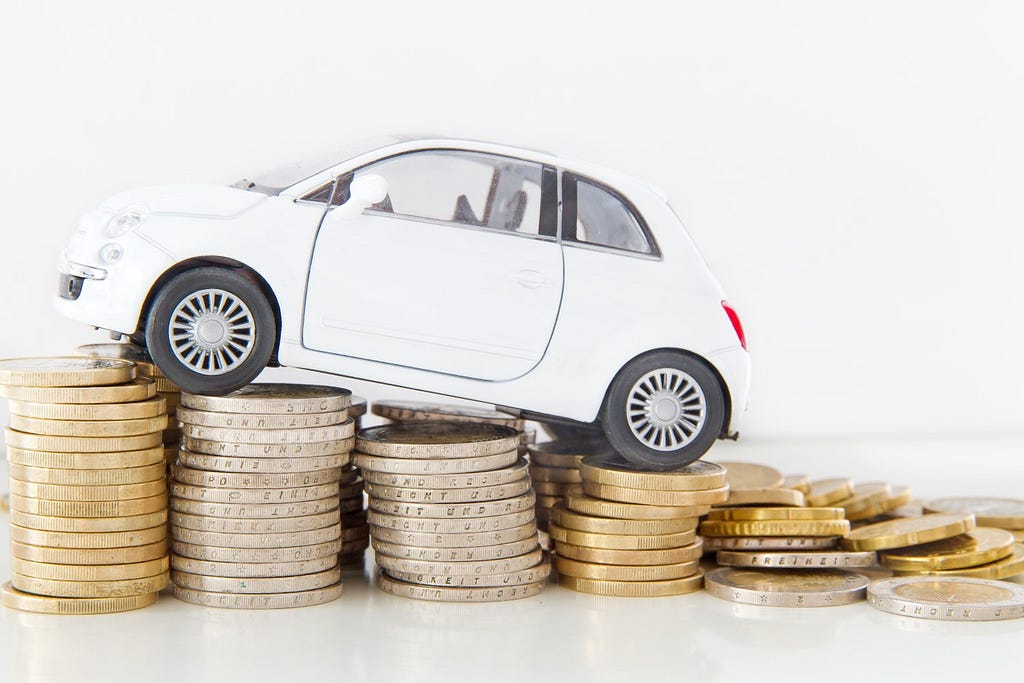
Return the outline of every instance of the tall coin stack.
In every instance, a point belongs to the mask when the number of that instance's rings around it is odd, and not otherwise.
[[[127,359],[57,358],[0,360],[0,394],[10,400],[11,426],[6,432],[10,479],[12,582],[3,585],[2,600],[5,606],[27,611],[64,614],[92,614],[125,611],[153,604],[168,581],[166,480],[161,435],[167,421],[164,399],[156,396],[153,380],[136,378],[136,365]]]
[[[77,352],[83,356],[127,359],[136,363],[138,376],[153,379],[156,385],[157,393],[165,399],[169,419],[167,428],[163,431],[163,440],[168,467],[173,463],[180,444],[181,431],[176,416],[176,410],[180,403],[181,389],[167,379],[155,364],[146,349],[131,343],[110,342],[83,345],[78,347]]]
[[[610,447],[606,445],[602,446],[597,442],[569,440],[556,440],[527,446],[530,474],[537,497],[536,507],[538,526],[547,531],[552,511],[558,503],[564,503],[568,489],[583,483],[579,470],[580,463],[586,456],[599,454],[602,450],[607,451]]]
[[[363,491],[362,472],[351,463],[342,469],[339,499],[343,531],[343,540],[339,554],[339,561],[342,565],[352,567],[362,565],[365,550],[369,547],[369,529],[366,522],[365,497]],[[351,396],[347,415],[353,420],[355,432],[360,431],[362,418],[367,412],[367,399],[357,396]]]
[[[376,561],[382,570],[378,585],[386,592],[420,600],[470,602],[502,601],[534,596],[542,590],[550,571],[550,564],[539,546],[534,509],[535,500],[525,461],[518,456],[519,433],[509,426],[468,422],[419,421],[373,427],[360,431],[354,463],[362,469],[369,501],[368,521]]]
[[[556,549],[555,567],[560,585],[581,592],[612,596],[651,597],[683,594],[701,590],[702,580],[699,565],[703,546],[696,534],[699,517],[707,512],[711,504],[724,501],[728,495],[724,467],[700,461],[674,471],[660,472],[639,471],[616,454],[585,457],[580,464],[582,485],[568,489],[565,503],[560,503],[553,508],[549,531]]]
[[[353,422],[347,415],[350,393],[339,388],[280,384],[254,384],[222,397],[183,394],[178,416],[183,426],[182,447],[172,473],[171,499],[172,577],[174,596],[186,602],[216,607],[262,609],[297,607],[324,603],[339,598],[342,588],[338,557],[344,537],[339,506],[341,488],[361,486],[352,471],[344,472],[354,440]]]

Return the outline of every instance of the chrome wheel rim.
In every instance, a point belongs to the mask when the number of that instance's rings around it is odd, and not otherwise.
[[[706,420],[707,408],[705,394],[694,378],[686,372],[672,368],[662,368],[647,373],[638,379],[629,392],[625,410],[628,424],[635,438],[649,448],[659,451],[675,451],[691,443],[700,433]]]
[[[252,351],[255,341],[255,326],[250,308],[236,294],[220,289],[203,289],[188,295],[179,302],[171,315],[168,334],[172,352],[180,363],[195,373],[211,376],[220,375],[234,370],[248,358]]]

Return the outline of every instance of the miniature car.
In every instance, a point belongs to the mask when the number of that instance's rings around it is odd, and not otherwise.
[[[55,306],[63,315],[144,343],[163,374],[190,393],[224,394],[251,382],[268,364],[302,368],[489,403],[547,423],[562,437],[602,433],[627,460],[649,469],[666,469],[697,460],[718,437],[734,435],[747,402],[750,368],[741,322],[676,215],[657,191],[622,174],[548,154],[494,144],[456,140],[398,138],[231,185],[147,187],[117,195],[82,217],[65,253]]]

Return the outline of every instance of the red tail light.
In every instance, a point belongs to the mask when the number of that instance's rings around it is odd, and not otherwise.
[[[741,321],[736,311],[729,305],[727,301],[722,301],[721,304],[731,323],[743,349],[746,350],[747,346],[745,335]]]

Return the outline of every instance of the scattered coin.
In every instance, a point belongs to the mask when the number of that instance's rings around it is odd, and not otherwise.
[[[968,512],[958,514],[931,514],[916,518],[907,518],[891,520],[854,529],[842,541],[843,548],[853,550],[883,550],[921,544],[970,532],[975,528],[975,520],[973,515]]]
[[[815,536],[831,537],[845,535],[850,529],[850,523],[844,520],[761,520],[739,521],[719,521],[709,520],[702,523],[700,527],[701,536],[757,536],[798,536],[802,537]]]
[[[728,506],[761,506],[770,505],[793,506],[803,506],[805,502],[805,497],[803,493],[794,489],[780,488],[758,488],[730,489],[728,499],[721,505]]]
[[[868,587],[868,603],[879,610],[897,615],[918,618],[955,621],[979,621],[1012,619],[1024,617],[1024,586],[996,581],[965,578],[902,577],[877,582]]]
[[[709,594],[722,599],[745,604],[780,607],[823,607],[850,604],[864,599],[870,580],[859,574],[842,570],[786,571],[737,568],[728,567],[714,570],[705,575],[705,588]]]
[[[810,482],[810,491],[805,493],[805,502],[808,507],[826,507],[831,506],[853,495],[853,481],[845,478],[834,478],[814,481]]]
[[[781,487],[800,491],[802,493],[806,494],[810,493],[811,487],[811,480],[807,475],[801,474],[794,475],[787,475],[785,476]]]
[[[978,525],[1013,530],[1024,530],[1024,499],[969,497],[959,497],[957,498],[944,498],[929,501],[924,504],[925,511],[935,513],[967,513],[974,514]]]
[[[968,533],[924,544],[893,549],[880,553],[880,563],[889,568],[902,571],[943,570],[957,569],[982,565],[1002,559],[1013,554],[1015,540],[1012,533],[1006,530],[987,527],[978,527]]]
[[[782,487],[785,478],[783,474],[775,468],[754,463],[732,462],[720,462],[719,465],[723,466],[727,471],[725,479],[731,489],[770,488]]]
[[[1016,543],[1012,554],[998,560],[985,564],[957,569],[937,570],[933,569],[915,570],[914,574],[941,576],[957,576],[996,580],[1005,579],[1024,574],[1024,544]]]

